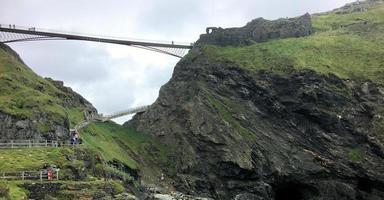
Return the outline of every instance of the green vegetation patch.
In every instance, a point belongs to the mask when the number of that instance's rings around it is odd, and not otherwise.
[[[363,149],[359,148],[352,148],[354,149],[350,149],[348,153],[348,159],[353,162],[360,162],[364,160],[365,155],[365,151]]]
[[[237,131],[241,134],[245,136],[252,136],[253,134],[252,132],[242,126],[232,115],[228,110],[229,109],[228,105],[224,104],[213,96],[207,92],[205,92],[205,95],[210,104],[216,109],[220,117],[227,122]],[[243,109],[239,108],[239,104],[238,103],[236,107],[238,110],[242,110]],[[226,100],[227,103],[231,101],[230,100]],[[229,105],[233,105],[234,107],[234,103]]]
[[[27,199],[27,191],[23,188],[18,185],[22,182],[18,181],[0,181],[0,200],[20,200]],[[1,195],[2,191],[2,189],[6,188],[8,192],[3,196]]]
[[[0,181],[0,199],[5,199],[9,198],[9,193],[10,189],[8,185],[5,181]]]
[[[79,110],[83,109],[81,105],[75,106],[72,108],[65,107],[64,99],[68,98],[68,94],[55,87],[51,82],[39,76],[21,62],[13,55],[4,49],[0,47],[0,111],[21,118],[26,118],[37,121],[36,125],[41,133],[50,131],[47,125],[41,123],[55,123],[62,124],[67,117],[71,117],[71,123],[72,125],[82,120],[82,115],[79,114]],[[47,122],[41,122],[40,118],[41,113],[45,113]]]
[[[58,193],[55,197],[59,199],[92,199],[110,195],[116,195],[125,192],[125,189],[121,182],[111,180],[107,181],[103,181],[99,180],[98,181],[86,182],[76,182],[74,181],[58,182],[62,184]]]
[[[81,132],[81,136],[84,142],[88,147],[101,152],[101,153],[106,161],[112,161],[115,159],[134,169],[138,169],[140,158],[148,161],[155,160],[166,163],[168,159],[168,155],[171,153],[171,149],[150,137],[149,135],[143,134],[131,128],[119,125],[112,122],[107,122],[103,123],[93,123],[89,125],[83,130]]]
[[[61,178],[71,178],[73,175],[73,170],[83,171],[85,166],[85,162],[97,164],[95,163],[101,162],[96,160],[99,154],[86,147],[80,146],[76,147],[60,147],[34,148],[12,149],[4,149],[0,150],[0,172],[10,172],[33,171],[38,171],[42,169],[46,166],[54,165],[61,169]],[[89,175],[93,174],[93,171],[89,171]],[[91,168],[86,170],[92,170]]]
[[[40,170],[45,164],[52,164],[59,165],[68,162],[66,158],[66,154],[69,150],[73,153],[71,149],[65,148],[55,148],[41,148],[19,149],[6,149],[0,150],[0,172],[17,172],[25,170],[26,171]]]
[[[72,128],[76,126],[77,124],[78,123],[84,120],[84,114],[82,109],[78,108],[75,108],[71,109],[67,109],[68,119],[69,117],[70,123],[70,127]]]
[[[250,71],[265,70],[273,71],[277,73],[286,73],[293,69],[297,70],[310,69],[322,74],[333,74],[341,78],[362,81],[370,80],[377,83],[384,84],[384,42],[384,12],[383,5],[365,12],[338,15],[333,13],[313,16],[314,26],[318,31],[309,37],[281,39],[263,43],[258,43],[250,46],[236,47],[229,46],[223,47],[208,45],[204,46],[203,50],[210,59],[221,62],[232,62]]]

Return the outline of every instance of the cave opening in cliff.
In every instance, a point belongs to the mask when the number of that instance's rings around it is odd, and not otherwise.
[[[373,185],[374,187],[374,183],[370,180],[366,178],[359,178],[357,184],[357,188],[360,190],[370,193],[372,190]]]
[[[296,183],[285,183],[278,186],[275,191],[275,200],[303,200],[307,198],[305,197],[312,196],[316,196],[316,190],[315,190],[307,185],[300,184]]]
[[[296,185],[291,184],[293,185],[289,184],[291,185],[285,185],[278,188],[275,193],[275,200],[302,200],[303,198],[303,196],[298,185],[294,184]]]

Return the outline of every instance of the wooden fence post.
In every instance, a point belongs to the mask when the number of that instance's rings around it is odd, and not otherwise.
[[[30,149],[31,147],[31,140],[28,140],[29,146]]]
[[[40,181],[44,180],[43,179],[43,175],[41,170],[40,172]]]
[[[13,140],[11,140],[11,148],[14,148]]]
[[[48,145],[48,141],[46,139],[45,141],[45,147],[49,146]]]
[[[25,178],[25,173],[24,170],[21,174],[22,176],[22,180],[26,179]]]

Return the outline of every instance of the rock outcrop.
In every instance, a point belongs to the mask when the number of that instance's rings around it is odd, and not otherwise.
[[[11,115],[0,111],[0,121],[1,119],[0,128],[0,138],[3,140],[33,139],[39,140],[40,139],[56,140],[59,139],[66,139],[70,137],[69,128],[69,120],[64,120],[62,124],[58,124],[51,122],[48,116],[44,113],[40,113],[34,117],[38,118],[39,123],[45,124],[49,129],[47,132],[43,132],[40,130],[36,120],[33,120]]]
[[[308,13],[300,17],[287,19],[280,19],[273,21],[266,20],[262,18],[258,18],[253,20],[243,27],[239,28],[227,28],[227,29],[212,27],[208,27],[206,30],[206,34],[202,34],[196,44],[209,44],[225,46],[228,45],[236,46],[243,45],[248,45],[252,44],[256,42],[265,42],[271,39],[284,38],[299,37],[308,36],[314,32],[312,25],[310,13],[309,15]]]
[[[126,126],[132,126],[143,132],[151,134],[175,149],[175,157],[172,161],[176,168],[166,170],[168,176],[175,180],[175,186],[179,191],[220,199],[235,199],[239,200],[266,199],[378,199],[384,198],[384,146],[383,125],[384,87],[370,82],[362,83],[351,80],[343,80],[334,76],[321,75],[309,70],[297,71],[293,69],[289,73],[281,74],[266,71],[250,72],[230,63],[222,62],[212,62],[196,47],[191,54],[196,55],[184,59],[179,62],[170,81],[161,88],[159,97],[149,111],[135,116]]]

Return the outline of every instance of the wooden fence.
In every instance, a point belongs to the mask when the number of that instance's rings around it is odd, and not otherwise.
[[[59,141],[55,140],[0,140],[0,149],[4,149],[23,148],[27,148],[46,147],[53,147],[68,146],[72,146],[72,144],[70,144],[70,142]]]
[[[51,175],[50,178],[49,178],[47,169],[43,171],[31,171],[11,172],[0,172],[0,179],[7,180],[38,180],[42,181],[55,180],[59,180],[59,170],[53,170]]]

